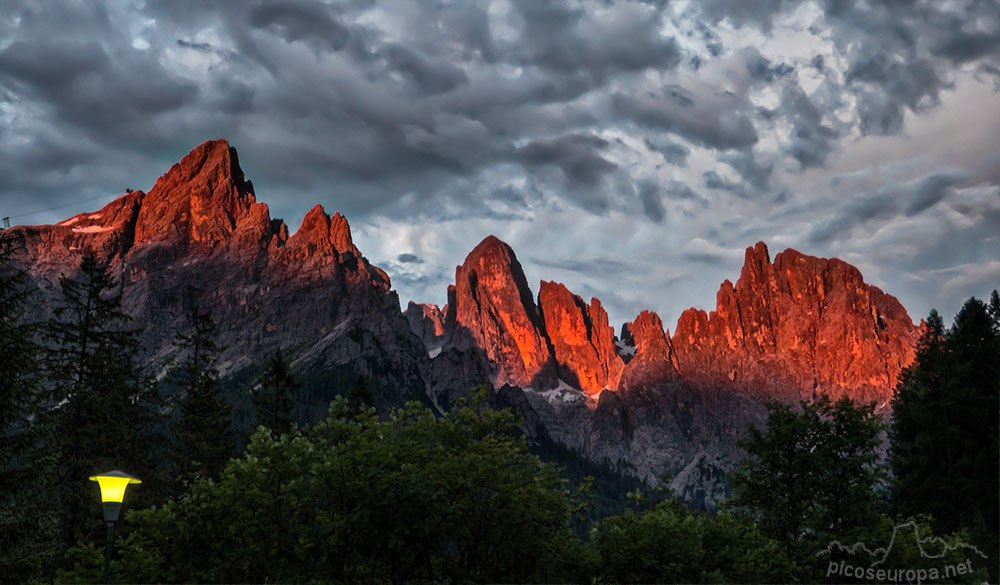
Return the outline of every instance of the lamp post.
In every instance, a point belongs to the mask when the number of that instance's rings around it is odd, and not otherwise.
[[[103,505],[104,519],[108,526],[103,579],[103,583],[109,584],[110,561],[114,534],[114,527],[119,518],[121,505],[127,485],[132,484],[140,484],[142,481],[117,470],[89,477],[90,480],[98,482],[101,492],[101,497]]]

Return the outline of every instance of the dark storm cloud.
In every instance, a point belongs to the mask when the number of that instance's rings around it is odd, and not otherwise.
[[[612,95],[611,106],[614,113],[639,125],[674,133],[694,143],[716,149],[741,149],[753,146],[758,138],[754,125],[746,114],[740,110],[742,104],[738,98],[725,93],[697,97],[697,102],[684,90],[670,86],[660,93],[631,94],[617,93]]]
[[[808,237],[810,244],[821,244],[836,240],[842,241],[848,239],[855,227],[870,221],[884,219],[894,216],[899,212],[898,193],[888,189],[884,189],[873,193],[863,193],[851,199],[838,210],[826,213],[826,218],[815,223]]]
[[[586,276],[606,278],[611,277],[635,270],[635,266],[630,263],[614,258],[605,258],[595,257],[584,260],[562,259],[563,260],[541,257],[529,257],[531,262],[540,266],[579,273]]]
[[[770,83],[785,77],[794,72],[794,68],[788,64],[782,63],[774,64],[756,51],[752,51],[746,58],[746,66],[748,74],[755,80]]]
[[[276,34],[288,42],[302,41],[338,51],[344,48],[348,41],[350,34],[349,30],[334,18],[325,4],[317,2],[284,2],[266,1],[254,7],[249,14],[249,24],[255,28],[266,29]]]
[[[804,168],[823,166],[831,153],[838,145],[839,133],[824,123],[822,112],[805,93],[798,84],[788,84],[783,88],[781,96],[781,107],[786,119],[790,122],[792,129],[792,140],[786,147],[787,152]]]
[[[585,71],[600,79],[614,72],[643,70],[648,68],[671,69],[679,63],[681,54],[675,40],[661,35],[655,10],[637,3],[611,3],[598,15],[587,13],[569,3],[556,1],[517,0],[516,4],[524,19],[525,27],[524,43],[521,49],[521,59],[524,64],[542,67],[561,72]]]
[[[0,53],[0,73],[25,94],[44,100],[53,106],[63,121],[70,122],[96,134],[107,134],[111,137],[122,137],[115,130],[121,117],[151,115],[177,109],[188,102],[197,92],[196,86],[166,74],[157,64],[141,57],[112,61],[101,47],[93,42],[80,43],[40,40],[34,41],[14,41]]]
[[[864,55],[853,62],[846,75],[847,86],[860,88],[859,113],[863,134],[897,134],[901,131],[904,107],[914,111],[939,103],[939,93],[950,85],[940,78],[933,62],[921,59],[914,59],[909,62],[901,62],[883,54],[871,54],[872,46]]]
[[[720,267],[729,267],[734,264],[732,255],[721,250],[703,249],[694,249],[682,253],[682,257],[689,261],[701,264]]]
[[[643,212],[652,221],[656,223],[663,223],[666,216],[666,212],[663,205],[661,190],[658,184],[651,181],[644,181],[638,185],[638,192],[642,205]]]
[[[596,191],[641,180],[617,162],[599,136],[607,128],[636,134],[667,163],[684,169],[694,147],[723,151],[720,161],[739,173],[739,184],[723,181],[718,173],[706,175],[706,185],[747,196],[774,187],[771,177],[780,160],[762,160],[754,150],[762,132],[791,125],[791,136],[781,151],[803,169],[825,165],[844,132],[824,116],[823,108],[835,105],[805,94],[795,81],[793,65],[746,47],[729,54],[714,27],[721,21],[768,30],[776,17],[792,5],[782,2],[751,3],[718,1],[693,4],[689,14],[699,15],[685,37],[702,44],[701,55],[687,55],[678,40],[661,32],[670,11],[660,4],[623,1],[602,3],[518,1],[501,17],[474,3],[261,1],[210,3],[150,0],[139,12],[107,11],[98,4],[70,3],[61,8],[26,3],[11,10],[21,21],[8,20],[0,50],[0,78],[17,99],[38,104],[35,123],[53,128],[71,126],[93,143],[150,156],[148,177],[153,177],[189,148],[209,137],[226,136],[243,152],[250,172],[264,191],[297,188],[304,200],[333,182],[347,212],[389,211],[400,194],[411,193],[416,205],[459,190],[460,181],[486,181],[501,164],[510,177],[539,175],[540,188],[520,198],[555,194],[587,210],[603,214],[610,202]],[[932,105],[949,82],[939,63],[989,59],[997,53],[989,40],[997,21],[975,5],[979,20],[949,18],[931,36],[920,36],[945,8],[880,5],[865,8],[827,4],[827,22],[834,27],[848,60],[845,90],[858,95],[858,125],[865,133],[890,134],[902,131],[906,110]],[[753,88],[780,87],[781,104],[765,118],[747,96],[720,88],[715,79],[672,77],[688,56],[703,60],[737,58]],[[447,195],[472,213],[497,214],[470,198]],[[655,199],[646,192],[639,209],[654,220],[660,216]],[[136,49],[136,35],[150,48]],[[95,156],[111,165],[116,156]]]
[[[978,38],[983,33],[995,36],[1000,32],[1000,18],[995,3],[973,0],[968,2],[950,3],[929,2],[907,3],[884,2],[865,7],[851,3],[832,11],[828,9],[828,16],[839,33],[838,41],[842,46],[851,48],[848,54],[847,88],[861,97],[859,109],[862,131],[867,134],[897,134],[902,131],[902,119],[906,110],[917,112],[939,103],[941,92],[951,88],[949,70],[954,63],[983,58],[996,63],[1000,55],[995,44],[984,43]],[[968,23],[978,23],[989,31],[970,32],[965,28]]]
[[[570,190],[570,199],[593,211],[607,208],[606,196],[594,193],[618,167],[603,156],[601,140],[582,140],[596,120],[572,103],[613,73],[675,67],[680,52],[673,40],[659,34],[655,11],[640,5],[611,6],[599,16],[570,14],[559,34],[548,35],[545,46],[528,43],[533,20],[520,23],[521,40],[499,44],[492,39],[486,7],[438,5],[418,8],[406,23],[411,35],[390,41],[374,24],[359,25],[357,18],[375,4],[338,4],[335,9],[318,2],[213,3],[196,19],[183,3],[150,2],[145,9],[158,23],[149,37],[151,58],[163,49],[162,41],[212,60],[198,86],[157,65],[135,78],[149,87],[132,89],[125,110],[139,105],[156,115],[184,107],[184,115],[159,128],[171,128],[143,147],[163,158],[163,142],[174,145],[172,159],[207,137],[200,128],[213,128],[209,136],[227,136],[240,150],[276,145],[266,157],[243,156],[260,188],[298,187],[303,193],[325,187],[332,174],[351,197],[342,206],[355,214],[390,204],[404,191],[428,200],[450,190],[456,178],[473,179],[497,164],[515,163],[514,171],[525,176],[543,169],[556,169],[550,188]],[[147,54],[130,48],[131,38],[111,36],[94,47],[93,57],[65,66],[73,76],[108,64],[98,58],[111,52],[145,59]],[[56,102],[58,114],[115,129],[115,137],[153,125],[110,120],[102,111]],[[497,62],[527,66],[516,79],[497,74],[489,65]],[[216,39],[207,41],[171,26],[214,31]],[[20,71],[42,71],[26,62]],[[475,201],[468,201],[468,210],[481,209]],[[61,79],[67,72],[56,71],[50,76]],[[77,50],[80,61],[91,54]],[[560,18],[556,9],[547,18]],[[90,38],[85,29],[76,36]]]
[[[747,2],[740,0],[702,0],[699,4],[699,8],[706,17],[713,23],[718,23],[725,20],[737,28],[750,25],[758,27],[765,31],[769,31],[772,26],[772,18],[788,6],[796,4],[787,0],[760,0],[753,2]]]
[[[12,81],[21,83],[41,91],[50,92],[66,90],[78,77],[94,74],[98,74],[110,64],[109,60],[103,49],[96,42],[86,41],[78,43],[61,41],[29,42],[17,40],[0,52],[0,71],[8,76]]]
[[[540,165],[550,165],[560,168],[570,187],[598,187],[606,175],[618,167],[601,156],[599,152],[607,147],[608,142],[596,136],[584,134],[572,134],[551,139],[537,140],[515,149],[513,153],[514,157],[530,167],[536,167]]]
[[[660,136],[644,138],[644,142],[647,148],[658,153],[663,156],[666,163],[681,167],[687,167],[687,158],[691,150],[683,145]]]
[[[216,49],[209,43],[193,42],[182,39],[178,39],[176,42],[178,46],[204,52],[216,52]]]
[[[416,255],[411,253],[405,253],[397,256],[397,262],[403,263],[422,264],[423,260]]]
[[[944,202],[954,193],[954,189],[992,185],[989,169],[996,156],[992,155],[983,160],[972,173],[944,172],[931,174],[905,184],[888,184],[874,191],[858,193],[841,205],[825,211],[825,219],[815,222],[809,236],[809,241],[816,244],[839,240],[845,240],[851,236],[855,229],[868,224],[881,225],[899,218],[908,218],[923,214],[931,214],[935,206]],[[970,204],[956,202],[953,207],[968,218],[982,224],[990,225],[989,217],[999,211],[990,205]]]
[[[713,170],[703,173],[704,184],[705,188],[712,190],[725,191],[744,199],[749,198],[751,194],[745,183],[738,181],[729,181],[725,179],[717,172]]]
[[[677,180],[671,180],[666,185],[664,192],[667,196],[674,200],[687,201],[693,201],[699,203],[702,208],[708,208],[709,204],[708,200],[694,191],[686,184]]]
[[[827,0],[819,4],[825,14],[825,24],[833,29],[831,37],[848,60],[845,89],[858,97],[857,115],[863,134],[894,135],[902,131],[906,111],[919,111],[938,103],[941,92],[951,87],[948,71],[953,65],[985,60],[984,70],[995,70],[1000,58],[1000,15],[995,2],[978,0],[950,3],[926,1],[908,2],[850,2],[842,0]],[[744,2],[737,0],[706,0],[695,4],[695,8],[708,23],[726,22],[735,27],[755,26],[767,33],[773,27],[775,19],[797,7],[798,3],[787,0],[770,0],[759,2]],[[812,163],[824,150],[814,143],[804,142],[791,150],[798,160]],[[747,63],[753,76],[773,76],[775,72],[758,60]],[[810,63],[821,71],[825,70],[825,60],[818,54]]]
[[[411,78],[421,90],[421,93],[432,94],[446,92],[467,81],[468,79],[464,71],[460,68],[448,63],[434,63],[419,53],[404,46],[395,45],[387,47],[385,53],[387,60],[393,68],[401,72]]]
[[[954,62],[965,62],[977,59],[996,52],[1000,46],[1000,37],[995,33],[984,33],[979,32],[968,34],[958,34],[948,39],[937,49],[936,54],[949,59]]]
[[[156,57],[134,50],[131,38],[123,34],[100,4],[73,2],[56,6],[44,4],[5,5],[5,18],[0,21],[0,113],[0,134],[0,198],[5,200],[4,209],[19,223],[36,223],[44,217],[34,212],[63,208],[72,201],[86,201],[95,206],[108,201],[127,187],[147,187],[135,170],[151,163],[141,155],[164,150],[173,144],[175,124],[157,125],[197,100],[199,86],[166,70]],[[159,161],[156,174],[148,173],[153,178],[165,169]],[[77,207],[68,212],[83,211]]]
[[[748,186],[757,192],[763,192],[769,190],[770,179],[773,169],[773,164],[766,163],[759,161],[752,151],[740,151],[722,154],[718,157],[719,161],[728,165],[740,175],[743,185]]]
[[[926,178],[918,184],[910,199],[910,203],[906,210],[907,215],[916,215],[937,204],[947,196],[952,186],[961,181],[964,177],[952,174],[938,174]]]

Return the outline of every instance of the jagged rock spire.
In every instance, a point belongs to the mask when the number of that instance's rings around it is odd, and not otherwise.
[[[226,140],[206,141],[194,149],[157,180],[154,186],[146,195],[139,213],[135,230],[135,245],[153,242],[178,240],[210,246],[226,241],[236,228],[238,219],[246,213],[255,201],[252,184],[245,180],[236,152]]]

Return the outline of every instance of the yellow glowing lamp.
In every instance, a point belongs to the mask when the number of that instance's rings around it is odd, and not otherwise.
[[[101,497],[104,507],[105,522],[117,522],[126,487],[131,484],[140,484],[141,480],[117,470],[89,477],[90,480],[98,482],[101,492]]]

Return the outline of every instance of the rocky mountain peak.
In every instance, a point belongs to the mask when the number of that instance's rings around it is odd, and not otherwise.
[[[407,308],[404,312],[410,331],[423,340],[424,344],[430,349],[439,347],[445,332],[443,314],[439,307],[433,304],[417,303],[409,301]]]
[[[555,375],[551,360],[551,351],[544,333],[544,325],[534,302],[522,268],[511,247],[494,236],[488,236],[470,252],[462,265],[457,267],[454,287],[450,287],[447,312],[445,319],[445,349],[453,348],[463,351],[473,347],[481,348],[493,366],[492,381],[497,387],[508,384],[524,387],[554,385]]]
[[[252,184],[245,180],[236,151],[227,141],[222,139],[208,141],[198,146],[162,175],[146,195],[138,215],[135,233],[135,245],[157,242],[197,243],[210,248],[227,240],[234,230],[240,217],[244,215],[255,201]]]
[[[305,256],[323,255],[330,256],[335,253],[341,255],[350,254],[356,257],[362,256],[353,242],[349,225],[345,217],[338,211],[332,216],[328,215],[322,205],[317,204],[306,213],[299,228],[289,240],[289,247],[303,252]]]
[[[681,315],[673,340],[680,374],[696,385],[704,387],[727,387],[786,400],[809,399],[820,393],[886,404],[900,370],[910,362],[919,332],[897,299],[864,282],[860,270],[841,260],[813,257],[788,248],[771,262],[765,245],[760,243],[747,249],[741,274],[735,285],[726,280],[718,290],[716,309],[709,313],[690,308]]]
[[[622,387],[626,389],[644,387],[677,379],[676,360],[670,338],[658,314],[652,311],[642,311],[633,322],[623,325],[623,339],[627,338],[635,348],[635,355],[625,367],[622,377]]]
[[[597,393],[605,389],[617,389],[622,370],[624,365],[615,348],[613,330],[608,323],[608,317],[599,300],[593,297],[589,306],[580,297],[570,292],[566,286],[560,283],[541,281],[538,304],[544,319],[545,330],[552,345],[558,374],[561,379],[589,394]]]

